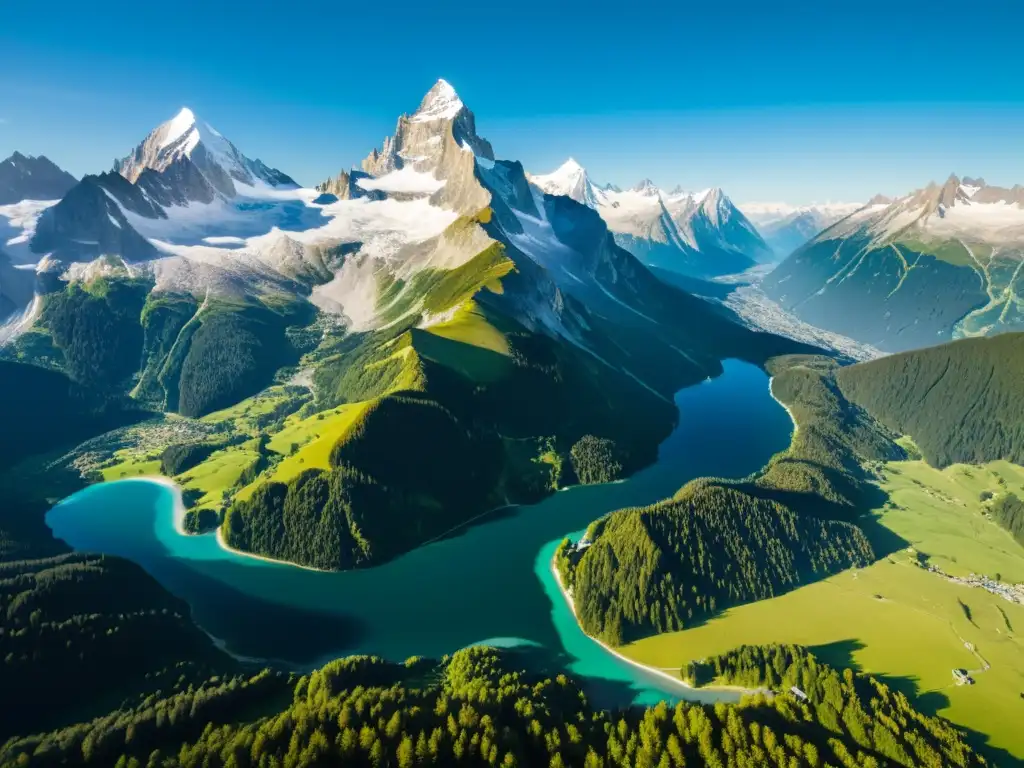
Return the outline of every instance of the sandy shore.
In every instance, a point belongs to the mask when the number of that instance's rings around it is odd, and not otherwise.
[[[277,559],[240,550],[230,547],[224,540],[222,528],[218,526],[215,534],[218,545],[222,550],[236,556],[249,558],[270,563],[287,566],[320,573],[338,573],[338,571],[327,570],[283,560]]]
[[[629,658],[602,641],[584,632],[589,639],[602,647],[605,651],[626,663],[641,670],[669,681],[682,688],[693,691],[698,690],[684,680],[661,669],[649,666]],[[562,581],[553,557],[551,564],[551,571],[560,591],[579,627],[579,623],[573,599],[566,589]]]
[[[788,406],[775,396],[772,388],[774,377],[770,377],[768,386],[770,395],[786,412],[789,416],[793,424],[793,437],[795,437],[798,431],[799,427],[794,415]]]
[[[184,521],[186,510],[183,500],[180,486],[171,479],[164,476],[155,475],[143,477],[129,478],[113,482],[129,482],[138,481],[154,483],[169,489],[174,494],[173,527],[178,535],[187,536],[197,535],[186,532],[184,528]],[[250,558],[261,561],[323,573],[334,573],[337,572],[264,556],[235,549],[229,546],[224,540],[221,528],[217,527],[215,536],[218,546],[224,551],[236,556]]]
[[[663,669],[647,665],[630,658],[617,651],[604,642],[586,633],[579,624],[573,599],[566,589],[562,581],[553,557],[551,564],[551,571],[560,591],[582,632],[591,640],[600,646],[607,652],[626,663],[650,674],[655,675],[691,692],[734,692],[741,695],[747,695],[759,693],[769,695],[773,693],[767,689],[757,690],[731,685],[707,685],[697,688],[687,682],[680,677],[669,673]]]

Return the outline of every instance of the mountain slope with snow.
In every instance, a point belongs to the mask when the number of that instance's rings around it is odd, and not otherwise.
[[[747,203],[739,206],[748,219],[753,223],[778,258],[784,258],[828,227],[862,207],[862,203],[830,203],[795,206],[782,203]]]
[[[624,191],[611,186],[601,187],[593,184],[584,168],[572,158],[549,175],[530,175],[531,183],[546,194],[565,196],[598,211],[614,234],[617,242],[650,266],[690,276],[705,277],[740,272],[771,257],[771,251],[751,224],[720,189],[691,193],[676,189],[667,194],[647,179]]]
[[[1019,296],[1024,258],[1024,187],[1005,188],[987,185],[983,180],[951,176],[944,184],[933,183],[891,203],[879,199],[829,227],[790,256],[761,284],[767,294],[804,320],[890,351],[926,346],[952,339],[1024,328],[1024,304]]]

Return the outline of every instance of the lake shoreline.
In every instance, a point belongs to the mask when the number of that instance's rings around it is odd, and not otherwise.
[[[797,420],[788,405],[781,401],[774,393],[773,388],[774,376],[770,376],[768,384],[769,396],[785,410],[791,421],[793,426],[793,429],[790,441],[790,447],[798,432],[799,428]]]
[[[551,559],[550,567],[552,575],[562,596],[569,608],[574,620],[582,633],[589,639],[600,646],[607,652],[624,662],[645,672],[655,675],[689,691],[706,690],[713,690],[708,688],[697,689],[680,677],[674,676],[660,669],[643,664],[620,653],[604,642],[587,633],[580,624],[576,612],[573,598],[565,587],[557,568],[556,561],[557,555]]]

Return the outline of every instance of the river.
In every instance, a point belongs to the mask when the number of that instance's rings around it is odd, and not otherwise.
[[[191,606],[194,620],[232,653],[305,668],[344,654],[370,653],[398,661],[414,655],[438,657],[474,643],[517,646],[528,665],[570,672],[582,682],[594,701],[606,707],[668,699],[721,699],[736,695],[728,692],[690,691],[626,663],[608,653],[581,631],[551,575],[550,560],[561,538],[575,534],[601,515],[618,508],[652,503],[670,495],[691,478],[709,475],[740,478],[758,469],[790,440],[792,424],[784,409],[770,396],[767,376],[755,366],[729,359],[721,376],[680,391],[675,398],[681,414],[678,426],[659,448],[658,462],[623,482],[565,489],[536,504],[505,509],[452,536],[371,569],[336,573],[317,572],[242,556],[220,549],[213,535],[181,536],[173,525],[174,494],[168,487],[148,481],[121,481],[94,485],[62,501],[46,515],[53,533],[77,550],[109,553],[135,561]]]

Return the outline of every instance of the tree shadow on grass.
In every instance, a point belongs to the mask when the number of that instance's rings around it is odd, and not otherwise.
[[[944,717],[940,712],[950,706],[948,695],[939,690],[921,691],[919,677],[906,675],[890,675],[867,672],[873,678],[905,696],[916,710],[931,717]],[[820,660],[838,670],[849,668],[857,672],[865,672],[854,658],[854,654],[866,646],[858,639],[851,638],[807,648]],[[988,735],[955,723],[953,724],[965,734],[970,745],[994,764],[1001,766],[1024,764],[1022,760],[1003,749],[991,746]]]

